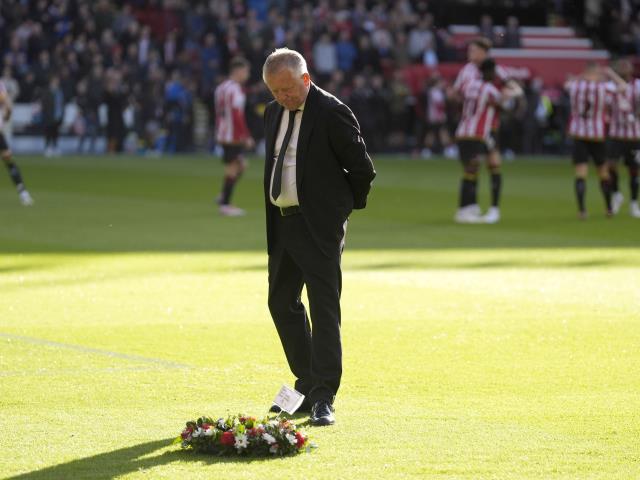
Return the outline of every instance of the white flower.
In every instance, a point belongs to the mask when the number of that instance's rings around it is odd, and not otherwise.
[[[297,440],[295,436],[290,434],[286,434],[286,438],[292,446],[297,444]]]
[[[199,426],[192,434],[193,437],[196,438],[202,435],[203,433],[202,429]]]
[[[263,433],[262,438],[270,445],[276,442],[276,438],[271,435],[267,433]]]
[[[235,447],[239,450],[243,448],[247,448],[248,446],[248,438],[246,434],[241,434],[243,435],[237,436],[235,438]]]
[[[280,424],[279,423],[277,420],[270,420],[268,423],[268,425],[276,427]]]
[[[213,427],[210,426],[210,427],[205,430],[204,431],[204,435],[207,436],[213,436],[215,431]]]
[[[272,453],[277,453],[278,449],[278,445],[276,444],[275,444],[271,446],[269,450],[271,454]]]
[[[225,422],[223,418],[219,418],[221,419],[218,419],[217,424],[220,429],[224,429],[225,427]]]

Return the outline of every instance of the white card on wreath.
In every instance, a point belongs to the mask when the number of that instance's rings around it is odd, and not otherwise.
[[[297,391],[285,385],[283,385],[280,390],[277,394],[273,402],[275,404],[281,408],[284,411],[292,415],[301,405],[305,397],[306,396]]]

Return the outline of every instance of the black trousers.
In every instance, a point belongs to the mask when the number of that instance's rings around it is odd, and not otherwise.
[[[275,240],[268,264],[269,276],[269,308],[285,352],[289,366],[296,379],[295,388],[306,396],[312,404],[319,400],[333,401],[339,387],[342,373],[342,354],[340,330],[341,319],[340,300],[342,281],[340,261],[342,245],[336,245],[336,258],[327,258],[316,245],[301,214],[286,217],[276,216],[274,228]],[[301,297],[303,286],[306,286],[310,313],[310,319]]]

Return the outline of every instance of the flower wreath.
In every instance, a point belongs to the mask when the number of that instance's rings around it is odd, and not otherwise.
[[[182,448],[193,450],[200,453],[223,455],[231,455],[282,456],[294,454],[313,447],[305,433],[297,428],[291,420],[283,418],[272,418],[266,417],[260,421],[253,417],[243,415],[229,416],[226,420],[221,418],[216,421],[204,416],[195,421],[189,421],[179,437],[175,439],[174,444],[181,444]]]

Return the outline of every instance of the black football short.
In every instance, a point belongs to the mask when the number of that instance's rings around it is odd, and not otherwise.
[[[6,139],[3,133],[1,131],[0,134],[0,152],[8,151],[10,148]]]
[[[459,153],[460,161],[465,165],[472,161],[474,159],[480,156],[485,155],[488,151],[487,146],[485,142],[481,140],[465,139],[467,140],[458,140],[457,142]]]
[[[604,164],[606,160],[606,149],[605,142],[601,141],[590,141],[575,139],[574,138],[572,156],[573,164],[575,165],[588,163],[589,159],[592,159],[596,166],[600,166]]]
[[[243,147],[240,145],[223,145],[223,163],[228,164],[242,157],[243,151]]]
[[[629,140],[609,139],[607,146],[607,158],[613,161],[617,161],[621,158],[623,159],[626,166],[640,165],[640,141]]]

